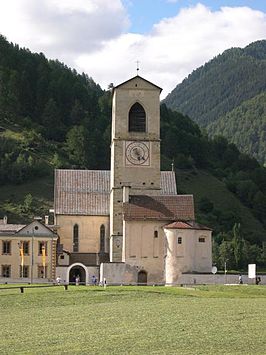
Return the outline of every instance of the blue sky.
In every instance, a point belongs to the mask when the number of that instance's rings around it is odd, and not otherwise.
[[[171,0],[122,0],[129,13],[129,17],[131,22],[130,31],[137,33],[146,33],[152,30],[153,24],[159,22],[163,18],[176,16],[180,9],[189,6],[193,6],[200,2],[210,8],[211,10],[216,11],[225,6],[235,7],[246,6],[250,8],[260,10],[266,13],[266,0],[233,0],[229,1],[221,0]]]
[[[0,1],[0,33],[10,41],[35,52],[41,52],[51,59],[57,59],[80,72],[84,72],[105,90],[110,83],[119,84],[136,74],[136,60],[140,61],[140,75],[163,88],[162,98],[166,96],[171,90],[194,70],[225,50],[234,47],[244,47],[254,41],[266,39],[266,0],[118,0],[12,0]]]

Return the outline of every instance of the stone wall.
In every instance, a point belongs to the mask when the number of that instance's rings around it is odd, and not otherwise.
[[[100,266],[100,282],[104,283],[103,282],[105,278],[107,283],[107,284],[111,285],[130,284],[136,284],[137,282],[138,268],[135,266],[131,266],[127,264],[123,263],[102,263]]]
[[[187,285],[211,284],[238,284],[239,282],[239,274],[229,274],[231,275],[218,274],[212,275],[214,274],[182,274],[179,278],[177,284],[180,285],[180,284]],[[248,275],[242,275],[243,283],[244,284],[255,284],[255,280],[254,279],[250,279],[249,280]],[[266,285],[266,275],[262,275],[258,274],[257,276],[260,276],[261,280],[261,284]]]

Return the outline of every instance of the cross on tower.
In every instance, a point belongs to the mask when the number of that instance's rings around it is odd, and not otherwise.
[[[136,71],[137,69],[137,74],[138,76],[139,68],[140,61],[137,60],[136,62],[137,66]]]

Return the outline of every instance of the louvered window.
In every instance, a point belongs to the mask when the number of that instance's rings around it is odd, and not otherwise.
[[[131,108],[129,112],[129,132],[146,132],[146,114],[144,109],[141,104],[137,103],[135,103]]]

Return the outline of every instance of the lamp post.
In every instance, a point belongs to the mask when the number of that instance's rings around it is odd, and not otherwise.
[[[34,254],[33,256],[34,250],[33,244],[34,236],[34,228],[32,228],[32,233],[31,240],[32,238],[31,249],[31,285],[33,282],[33,272],[34,258]]]
[[[24,248],[23,241],[19,241],[21,242],[18,242],[19,252],[21,258],[20,262],[21,272],[21,276],[23,279],[24,275],[24,269],[23,271],[24,267]]]
[[[224,267],[225,281],[225,285],[227,282],[227,277],[226,279],[227,269],[227,258],[224,263]]]

